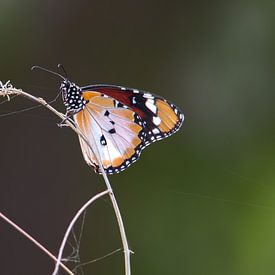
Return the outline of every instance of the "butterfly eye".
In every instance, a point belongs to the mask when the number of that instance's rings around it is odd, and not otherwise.
[[[64,82],[62,82],[60,86],[60,90],[64,89],[66,86]]]

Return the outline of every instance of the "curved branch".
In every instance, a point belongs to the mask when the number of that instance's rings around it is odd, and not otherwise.
[[[54,272],[53,271],[53,275],[57,274],[59,266],[61,263],[63,253],[67,240],[72,229],[78,219],[85,210],[94,202],[101,197],[109,193],[109,191],[107,190],[100,193],[99,193],[93,197],[87,202],[78,210],[76,214],[71,221],[66,231],[61,244],[58,255]]]

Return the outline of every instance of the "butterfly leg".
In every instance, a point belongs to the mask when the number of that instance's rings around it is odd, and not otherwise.
[[[65,117],[60,123],[57,123],[58,127],[61,127],[59,128],[63,127],[67,127],[68,126],[66,122],[67,120],[71,120],[72,115],[70,113],[66,112]]]

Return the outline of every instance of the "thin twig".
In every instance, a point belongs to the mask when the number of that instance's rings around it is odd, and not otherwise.
[[[68,239],[70,233],[73,227],[78,219],[85,210],[94,202],[99,198],[105,195],[110,192],[108,190],[102,191],[104,192],[99,193],[93,197],[81,207],[71,221],[66,231],[61,244],[58,255],[54,272],[53,271],[53,275],[56,274],[57,274],[59,266],[60,265],[64,249]]]
[[[130,254],[131,252],[129,248],[124,226],[121,214],[114,194],[110,183],[103,167],[100,157],[99,149],[95,145],[96,151],[95,153],[91,145],[86,137],[80,130],[81,129],[76,128],[72,120],[67,118],[64,114],[59,112],[46,102],[44,99],[36,97],[19,89],[14,89],[8,81],[4,86],[0,81],[0,96],[6,96],[9,98],[10,95],[20,95],[26,98],[39,103],[51,111],[63,120],[67,126],[68,126],[81,137],[95,154],[97,158],[107,189],[113,206],[119,227],[120,234],[123,246],[124,253],[125,267],[125,275],[131,275],[130,260]],[[53,274],[57,274],[58,268],[60,261],[56,262],[55,270]],[[93,140],[92,143],[96,144],[94,136],[92,135]]]
[[[122,250],[122,248],[119,248],[107,254],[105,254],[105,255],[89,261],[78,265],[74,267],[74,270],[78,270],[77,269],[86,265],[88,265],[92,263],[94,263],[98,261],[102,260],[112,255],[113,255],[118,252]]]
[[[131,252],[129,248],[125,230],[121,214],[114,194],[111,185],[102,165],[102,161],[100,157],[100,153],[98,148],[99,147],[95,146],[96,150],[95,154],[99,164],[100,169],[102,172],[103,177],[108,191],[109,191],[109,194],[117,220],[119,226],[120,234],[123,246],[124,253],[125,267],[125,273],[126,275],[130,275],[131,274],[130,261],[130,254]],[[91,131],[92,140],[93,144],[97,144],[94,136],[92,132]]]
[[[18,231],[28,239],[32,242],[39,248],[44,252],[51,258],[56,262],[57,262],[57,258],[47,249],[40,243],[36,240],[33,237],[20,227],[8,218],[2,213],[0,211],[0,217],[12,226],[12,227]],[[68,274],[73,275],[75,274],[67,268],[63,263],[60,263],[60,265]]]

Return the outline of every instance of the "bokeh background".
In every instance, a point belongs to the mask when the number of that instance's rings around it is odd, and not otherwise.
[[[46,73],[29,71],[32,65],[40,65],[56,70],[57,62],[64,65],[71,80],[80,85],[99,83],[117,84],[143,89],[166,97],[183,110],[186,120],[180,132],[166,140],[152,145],[144,151],[139,161],[126,171],[110,178],[122,212],[131,249],[135,252],[132,258],[132,274],[153,275],[219,275],[270,275],[275,273],[275,112],[274,107],[275,1],[159,1],[60,1],[0,0],[0,75],[2,81],[11,80],[14,86],[49,100],[57,96],[60,80]],[[0,210],[19,224],[53,252],[57,252],[66,227],[74,213],[91,196],[104,189],[103,179],[92,172],[83,160],[76,135],[69,129],[57,127],[58,118],[42,108],[12,115],[11,111],[17,111],[35,105],[23,99],[15,98],[10,103],[0,104],[1,149],[0,160]],[[51,274],[54,262],[4,222],[0,220],[0,273],[4,275]],[[122,247],[111,203],[106,196],[90,208],[86,215],[80,250],[81,263],[86,263]],[[84,274],[124,274],[122,251],[111,256],[84,266]],[[61,98],[53,105],[64,112]],[[75,251],[68,246],[66,256],[70,256]],[[71,239],[72,248],[76,248],[75,242]],[[79,225],[75,233],[80,234]],[[72,268],[77,264],[68,263]]]

